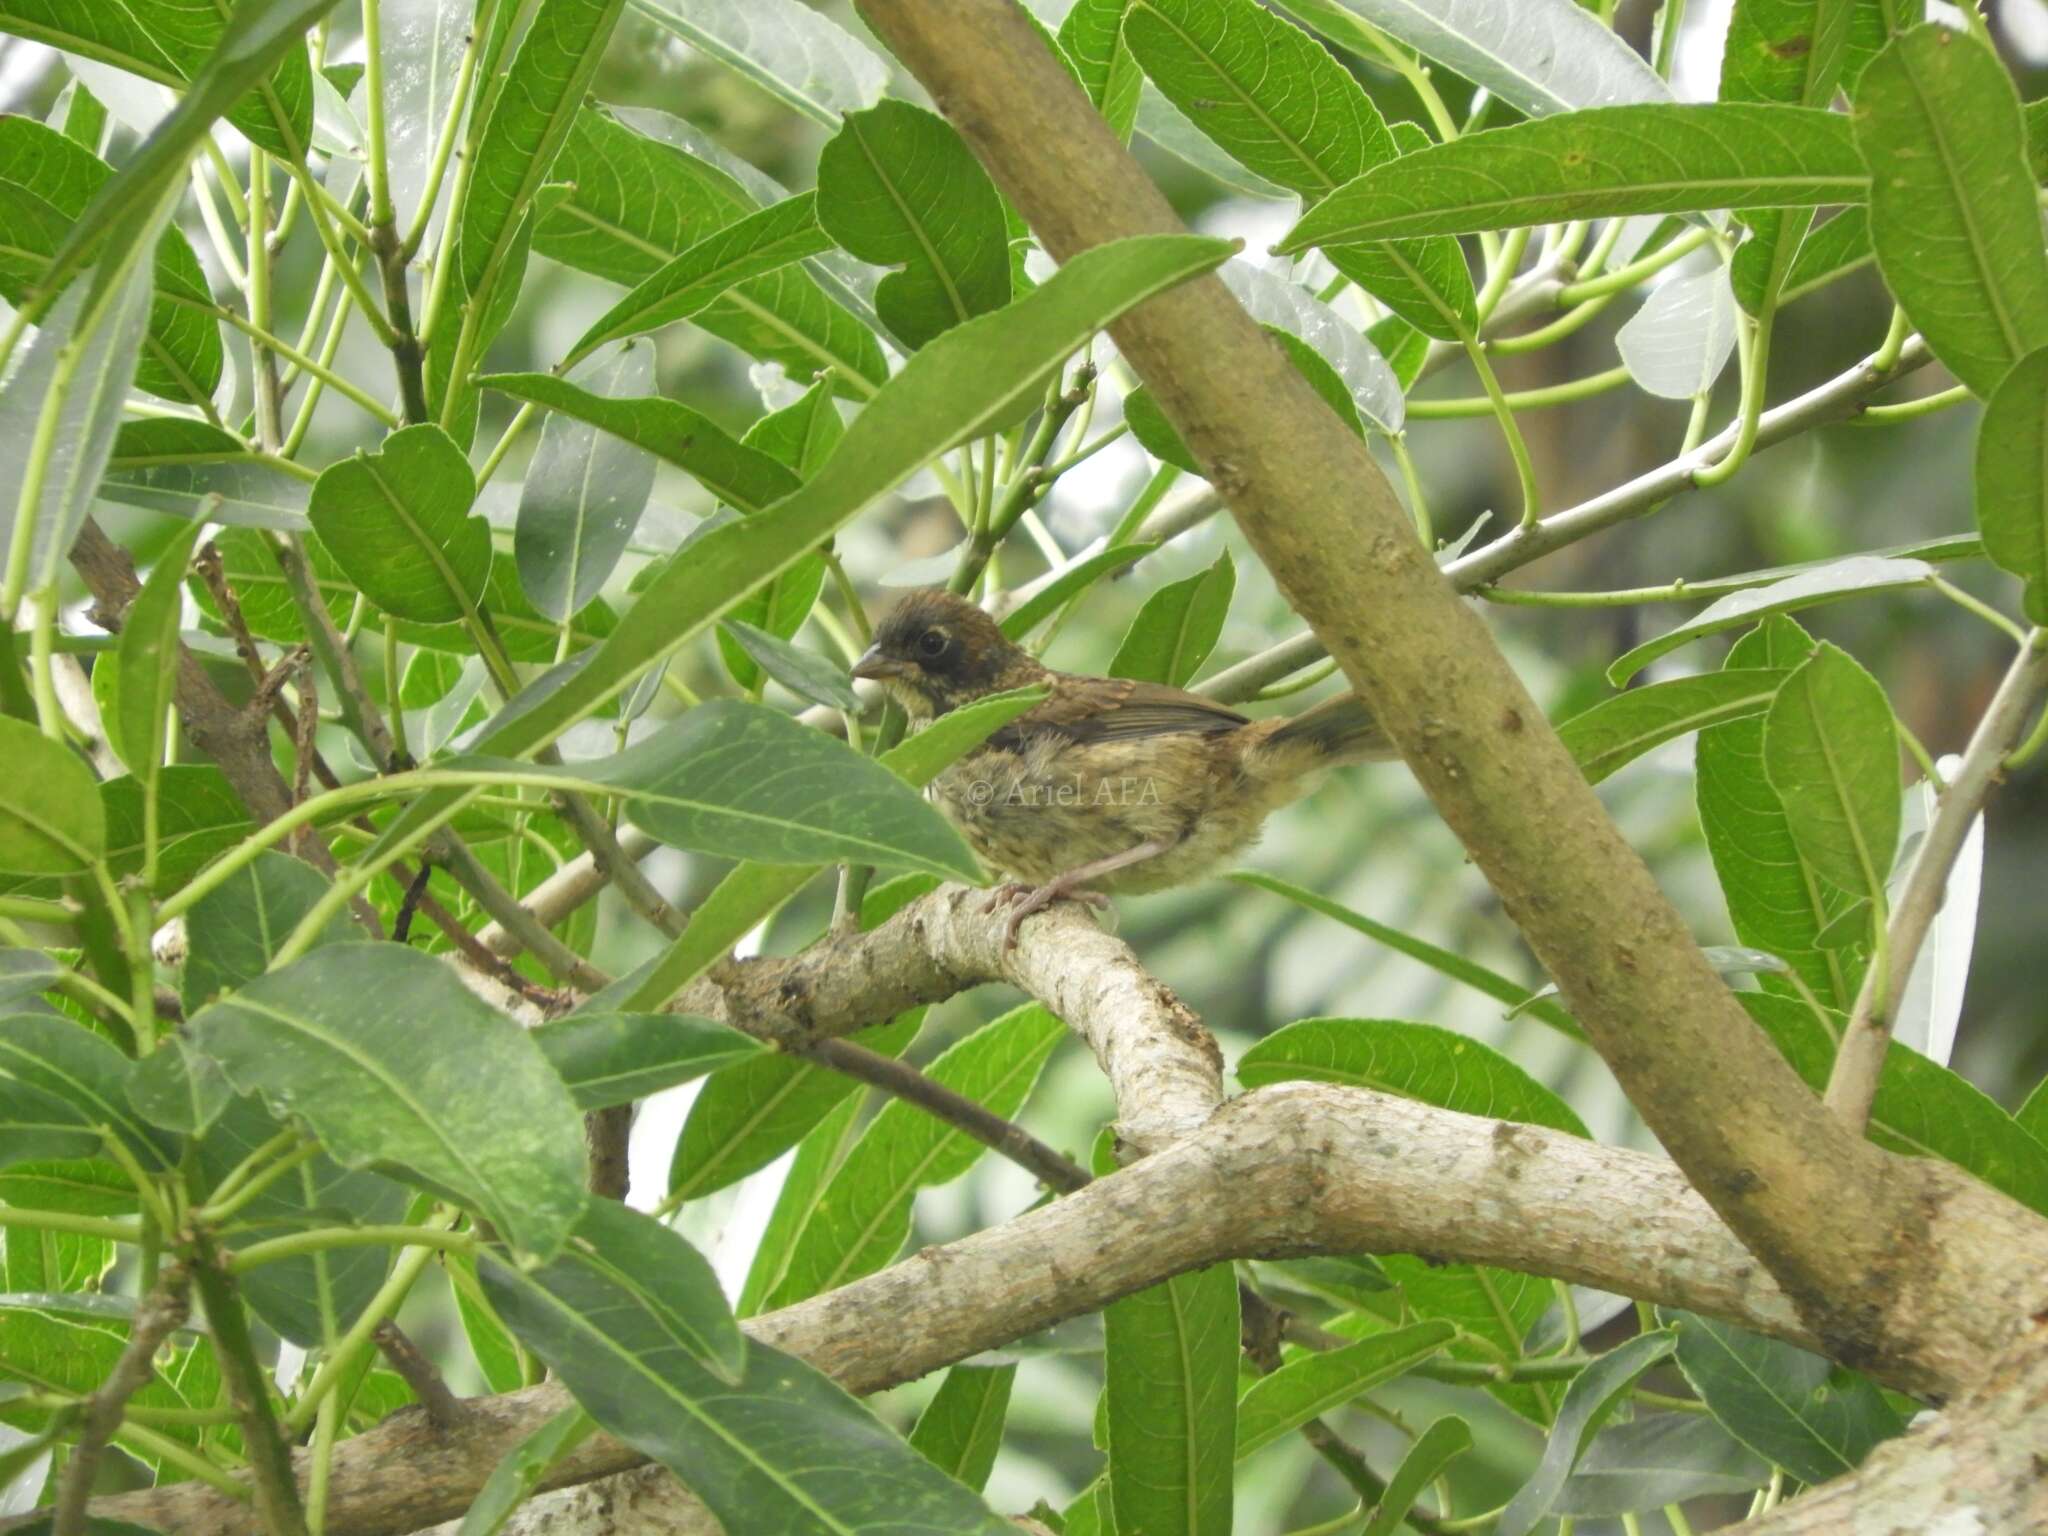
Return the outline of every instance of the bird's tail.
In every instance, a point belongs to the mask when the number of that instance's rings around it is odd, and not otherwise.
[[[1333,763],[1353,763],[1389,759],[1397,753],[1365,703],[1355,694],[1345,694],[1321,703],[1285,723],[1269,740],[1269,745],[1278,748],[1299,745],[1310,746]]]

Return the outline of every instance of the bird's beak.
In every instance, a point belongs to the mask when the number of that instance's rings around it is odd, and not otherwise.
[[[856,679],[880,680],[902,676],[906,670],[904,664],[883,654],[878,646],[871,646],[856,662],[851,669],[851,676]]]

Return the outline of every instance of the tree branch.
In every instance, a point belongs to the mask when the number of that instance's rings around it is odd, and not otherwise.
[[[86,1401],[78,1438],[65,1465],[51,1522],[52,1536],[82,1536],[87,1529],[86,1508],[102,1454],[121,1425],[126,1402],[152,1379],[156,1350],[171,1333],[184,1324],[189,1313],[189,1274],[181,1265],[168,1266],[155,1287],[136,1308],[126,1344],[106,1378]]]
[[[1503,657],[1484,624],[1440,575],[1376,462],[1213,276],[1183,285],[1140,306],[1111,328],[1114,338],[1233,512],[1261,560],[1382,723],[1433,803],[1482,871],[1655,1135],[1798,1303],[1832,1355],[1862,1365],[1915,1352],[1922,1318],[1901,1319],[1875,1298],[1938,1283],[1944,1259],[1924,1241],[1930,1210],[1954,1197],[1955,1177],[1869,1146],[1828,1113],[1740,1008]],[[1117,238],[1183,230],[1180,221],[1013,0],[861,0],[860,13],[951,119],[1056,260]],[[2048,1223],[2030,1222],[2036,1277],[2008,1269],[1997,1329],[1974,1331],[1979,1356],[2048,1284]],[[1973,1306],[1948,1294],[1948,1327]]]
[[[1786,1299],[1664,1158],[1607,1147],[1557,1132],[1463,1116],[1360,1089],[1294,1082],[1260,1090],[1230,1104],[1197,1134],[1045,1206],[744,1326],[755,1339],[802,1356],[859,1394],[880,1390],[1082,1314],[1176,1274],[1235,1257],[1282,1257],[1321,1252],[1421,1252],[1447,1260],[1505,1264],[1728,1319],[1810,1346],[1817,1342]],[[329,1528],[366,1536],[409,1531],[460,1514],[502,1454],[570,1400],[553,1384],[464,1403],[458,1426],[440,1435],[408,1415],[337,1446],[328,1509]],[[202,1486],[181,1484],[100,1501],[94,1513],[167,1529],[261,1536],[257,1512]],[[628,1469],[640,1458],[610,1438],[596,1435],[551,1475],[554,1487]],[[664,1472],[634,1486],[633,1498],[679,1509],[688,1498]]]
[[[1961,764],[1942,794],[1890,917],[1884,964],[1867,969],[1832,1070],[1824,1101],[1850,1128],[1860,1133],[1866,1123],[1897,1014],[1921,946],[1944,901],[1949,876],[1971,826],[2000,775],[2003,761],[2026,729],[2035,703],[2048,687],[2048,632],[2037,629],[2013,662],[1972,735]]]
[[[1621,523],[1650,514],[1692,487],[1694,473],[1719,459],[1733,444],[1737,429],[1733,425],[1695,449],[1573,507],[1558,512],[1529,527],[1520,526],[1444,567],[1444,576],[1462,593],[1476,592],[1543,557]],[[1800,396],[1763,413],[1752,453],[1823,424],[1852,418],[1866,408],[1865,398],[1932,360],[1923,340],[1913,336],[1889,371],[1875,367],[1875,355]],[[1313,632],[1293,636],[1210,677],[1194,690],[1230,702],[1244,701],[1270,684],[1323,658],[1327,653]]]

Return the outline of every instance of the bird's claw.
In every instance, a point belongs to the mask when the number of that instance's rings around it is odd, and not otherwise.
[[[1063,899],[1070,900],[1098,909],[1105,909],[1110,905],[1109,898],[1100,892],[1083,888],[1068,888],[1056,880],[1034,887],[1014,882],[997,887],[985,905],[985,910],[992,911],[1005,903],[1013,906],[1005,924],[1002,948],[1005,953],[1015,948],[1021,923],[1028,917]]]

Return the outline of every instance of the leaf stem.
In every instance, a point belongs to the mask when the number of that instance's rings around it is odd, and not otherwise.
[[[1475,337],[1468,334],[1460,339],[1498,419],[1519,482],[1522,499],[1521,524],[1526,527],[1535,525],[1541,514],[1541,502],[1530,454],[1518,424],[1483,348]]]
[[[1681,233],[1653,251],[1612,272],[1565,285],[1557,294],[1558,307],[1574,306],[1596,298],[1608,297],[1625,291],[1710,242],[1715,233],[1708,229],[1696,228]]]
[[[1502,398],[1507,407],[1515,411],[1553,407],[1597,396],[1628,384],[1632,375],[1624,364],[1600,372],[1553,385],[1505,393]],[[1488,396],[1472,396],[1407,401],[1406,412],[1408,420],[1462,419],[1486,416],[1496,410],[1495,402]]]
[[[1693,484],[1700,489],[1722,484],[1744,466],[1755,446],[1765,398],[1774,311],[1768,308],[1752,321],[1739,323],[1738,345],[1741,373],[1741,395],[1735,442],[1718,462],[1693,471]]]
[[[480,1246],[474,1233],[453,1231],[443,1227],[394,1224],[320,1228],[255,1243],[232,1252],[228,1259],[228,1272],[237,1275],[270,1263],[341,1248],[403,1246],[468,1253]]]
[[[1858,425],[1890,424],[1933,414],[1967,402],[1975,397],[1966,385],[1957,385],[1910,401],[1866,406],[1851,422]]]

